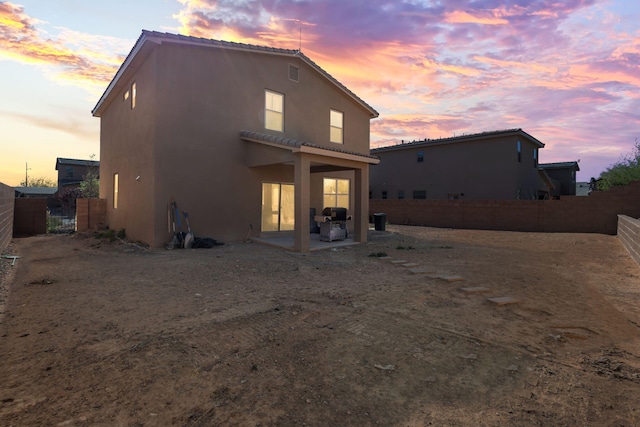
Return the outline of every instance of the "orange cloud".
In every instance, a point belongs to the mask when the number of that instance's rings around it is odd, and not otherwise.
[[[505,25],[509,23],[509,21],[493,14],[483,13],[472,14],[465,11],[454,11],[444,15],[444,22],[454,24],[469,24],[467,23],[486,25]]]
[[[68,32],[65,37],[54,40],[42,36],[35,26],[40,22],[26,14],[21,6],[6,2],[0,4],[0,57],[20,62],[51,67],[55,70],[53,74],[54,78],[81,86],[96,92],[103,88],[105,84],[111,80],[123,58],[119,56],[99,51],[99,44],[94,45],[92,50],[88,45],[76,51],[67,45],[79,44],[81,40],[91,36]]]

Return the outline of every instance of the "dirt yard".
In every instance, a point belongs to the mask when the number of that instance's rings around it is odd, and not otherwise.
[[[387,233],[375,232],[368,244],[299,255],[256,243],[228,244],[211,249],[152,251],[119,241],[111,242],[90,235],[46,236],[14,240],[9,254],[21,256],[12,268],[10,259],[0,259],[6,292],[0,295],[0,426],[536,426],[640,426],[640,271],[615,236],[472,231],[390,226]]]

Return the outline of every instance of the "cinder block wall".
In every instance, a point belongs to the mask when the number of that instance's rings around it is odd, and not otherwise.
[[[13,236],[28,236],[42,234],[46,234],[47,230],[47,198],[16,198],[14,208],[14,217]]]
[[[107,212],[105,199],[76,199],[76,231],[97,230],[105,226],[106,226],[106,218]]]
[[[618,226],[617,233],[618,237],[622,243],[629,252],[638,265],[640,266],[640,220],[624,215],[618,215]]]
[[[519,231],[598,233],[616,235],[619,214],[640,218],[640,181],[636,181],[627,186],[615,187],[605,192],[594,192],[589,197],[573,196],[563,197],[559,200],[511,200],[489,201],[442,200],[374,199],[369,200],[369,214],[386,213],[388,222],[392,224],[420,225],[438,227]]]
[[[4,251],[10,243],[13,234],[14,214],[15,192],[13,188],[1,183],[0,184],[0,254]]]

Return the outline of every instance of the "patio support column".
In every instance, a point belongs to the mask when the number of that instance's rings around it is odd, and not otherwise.
[[[294,250],[298,252],[308,252],[310,247],[310,159],[304,154],[299,152],[295,154],[294,169],[294,176],[295,218],[294,241]]]
[[[354,188],[355,186],[355,192],[354,196],[355,208],[353,216],[354,224],[354,240],[363,243],[367,241],[367,236],[369,224],[368,218],[369,214],[369,201],[368,197],[369,189],[369,165],[366,164],[359,168],[354,169],[355,179]]]

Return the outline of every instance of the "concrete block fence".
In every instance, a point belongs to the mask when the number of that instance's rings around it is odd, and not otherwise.
[[[634,218],[640,218],[640,180],[626,186],[614,187],[608,191],[593,193],[589,196],[564,196],[557,200],[498,200],[494,201],[472,200],[450,200],[370,199],[369,207],[370,217],[375,213],[385,213],[389,223],[403,225],[417,225],[452,228],[542,232],[565,232],[596,233],[616,235],[618,225],[618,215],[624,215]]]

